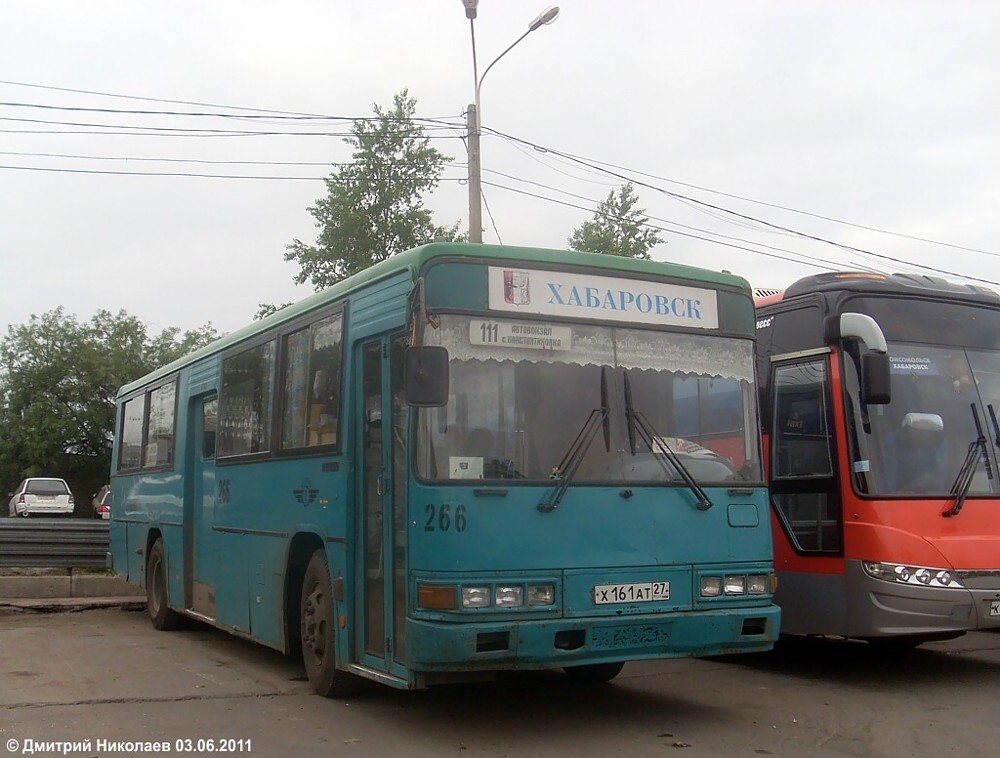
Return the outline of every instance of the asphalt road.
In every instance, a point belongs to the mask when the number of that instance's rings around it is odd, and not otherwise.
[[[90,742],[91,750],[66,754],[83,756],[143,754],[99,749],[99,739],[112,743],[169,742],[172,755],[222,753],[258,756],[636,756],[993,756],[1000,752],[1000,634],[977,633],[892,656],[863,644],[821,640],[782,645],[776,653],[720,659],[633,663],[610,685],[581,688],[555,672],[515,674],[491,684],[402,692],[372,684],[348,701],[325,700],[311,694],[299,662],[204,626],[173,633],[155,632],[142,612],[114,609],[42,614],[8,609],[0,612],[0,757],[24,754],[24,745]],[[33,755],[63,754],[36,750]]]

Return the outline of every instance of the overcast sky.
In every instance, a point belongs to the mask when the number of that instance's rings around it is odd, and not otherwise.
[[[758,287],[783,287],[801,276],[837,267],[925,273],[1000,286],[1000,3],[990,1],[758,2],[561,0],[559,19],[527,36],[488,73],[481,90],[486,242],[560,248],[610,191],[631,178],[650,222],[665,231],[653,258],[734,271]],[[291,281],[298,268],[283,260],[284,245],[296,237],[312,244],[317,232],[307,208],[326,193],[322,178],[351,152],[342,139],[353,118],[366,117],[405,87],[418,101],[418,117],[433,119],[434,145],[454,160],[429,202],[438,224],[469,223],[463,112],[474,93],[470,29],[461,0],[90,0],[3,0],[0,10],[0,329],[61,306],[84,321],[101,308],[137,315],[154,332],[171,325],[189,329],[209,322],[225,333],[250,321],[259,304],[301,299],[312,291]],[[547,0],[480,0],[475,27],[479,72],[525,31]],[[320,120],[238,119],[175,114],[254,113],[247,109],[338,117]],[[80,110],[161,111],[147,115]]]

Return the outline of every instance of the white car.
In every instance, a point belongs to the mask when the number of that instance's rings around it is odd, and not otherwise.
[[[26,478],[11,495],[8,508],[10,517],[47,516],[72,516],[74,509],[74,498],[65,480],[57,478]]]

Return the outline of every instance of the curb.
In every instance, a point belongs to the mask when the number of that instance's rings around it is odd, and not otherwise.
[[[40,613],[51,613],[72,612],[96,609],[115,608],[130,611],[144,611],[146,607],[146,598],[139,596],[117,596],[111,597],[25,599],[0,598],[0,614],[6,610],[21,611],[28,611]]]

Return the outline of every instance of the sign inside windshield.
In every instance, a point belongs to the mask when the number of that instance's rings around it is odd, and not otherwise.
[[[469,323],[469,340],[471,344],[520,348],[569,351],[572,345],[572,327],[540,323],[520,322],[522,323],[490,320],[473,320]]]

